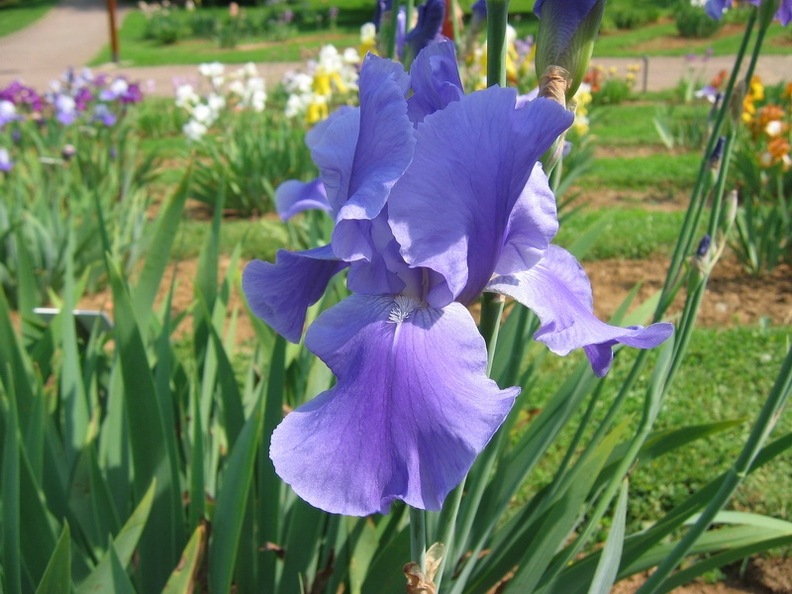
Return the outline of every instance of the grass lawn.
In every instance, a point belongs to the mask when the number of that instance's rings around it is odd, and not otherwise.
[[[775,379],[790,342],[790,328],[699,328],[694,332],[686,361],[664,403],[655,430],[730,420],[741,420],[740,425],[705,440],[694,442],[666,456],[637,467],[631,474],[630,531],[639,530],[726,470],[737,456]],[[748,478],[730,504],[731,509],[743,509],[789,519],[788,495],[792,487],[792,454],[787,453],[769,465],[758,470]],[[580,352],[565,357],[545,356],[531,392],[529,409],[539,409],[558,386],[558,378],[567,376],[584,358]],[[597,406],[601,418],[630,370],[635,352],[626,351],[617,357]],[[646,373],[630,394],[622,413],[636,424],[640,417],[645,386],[658,352],[652,351]],[[538,468],[524,491],[529,494],[550,480],[555,464],[549,463]],[[771,441],[792,430],[792,415],[784,414],[772,434]],[[571,436],[560,438],[547,460],[561,461]],[[590,425],[597,427],[596,417]],[[537,354],[542,348],[536,345]]]
[[[0,37],[10,34],[26,27],[45,15],[59,0],[22,0],[10,1],[6,0],[5,2],[0,2]]]

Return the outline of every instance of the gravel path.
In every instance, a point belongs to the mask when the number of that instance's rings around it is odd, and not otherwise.
[[[45,88],[50,81],[58,78],[70,66],[80,67],[91,60],[103,46],[109,43],[109,20],[105,0],[61,0],[47,15],[26,29],[0,38],[0,89],[19,77],[39,90]],[[676,86],[689,66],[682,57],[651,57],[645,62],[640,58],[617,58],[595,57],[594,63],[607,67],[615,66],[624,72],[628,64],[642,63],[637,89],[654,91]],[[122,65],[106,64],[94,70],[106,72],[117,72],[125,75],[131,80],[153,83],[153,93],[163,95],[173,95],[173,77],[194,77],[198,74],[195,66],[134,67],[123,65],[123,46],[121,50]],[[779,56],[761,56],[756,72],[767,83],[773,83],[792,77],[792,55]],[[269,84],[276,84],[286,71],[302,65],[298,63],[263,63],[256,65]],[[703,80],[708,80],[724,69],[730,70],[733,63],[733,56],[715,56],[704,65]],[[121,22],[128,8],[118,10],[117,22]]]

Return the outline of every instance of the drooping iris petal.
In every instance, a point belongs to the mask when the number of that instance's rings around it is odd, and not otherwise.
[[[251,261],[244,270],[242,284],[249,305],[254,314],[261,318],[279,333],[292,342],[299,342],[302,332],[308,307],[317,302],[324,293],[331,278],[348,265],[334,257],[331,246],[326,246],[307,251],[299,252],[278,251],[275,264],[258,260]]]
[[[454,299],[467,304],[477,297],[490,279],[500,259],[512,211],[523,192],[537,160],[573,121],[574,115],[555,102],[541,98],[515,110],[516,94],[515,90],[492,87],[466,96],[429,116],[416,130],[417,143],[413,162],[392,191],[389,201],[389,214],[391,226],[408,264],[432,269],[445,277],[447,283],[434,287],[427,296],[428,303],[440,308]],[[537,217],[544,218],[543,208],[537,199]],[[537,225],[537,235],[546,227],[545,223]]]
[[[584,347],[596,375],[603,377],[609,369],[612,361],[612,346],[621,343],[638,348],[652,348],[666,340],[673,333],[673,326],[668,323],[657,323],[645,328],[641,327],[621,328],[604,323],[593,315],[591,287],[585,272],[575,258],[565,250],[556,246],[550,246],[542,260],[529,270],[511,275],[495,277],[486,290],[510,296],[535,312],[543,324],[533,337],[544,343],[556,354],[565,355],[574,349]]]
[[[377,512],[387,513],[392,502],[399,499],[416,508],[439,510],[446,496],[461,480],[508,413],[520,388],[501,390],[486,375],[486,348],[467,309],[455,303],[444,309],[419,308],[412,310],[409,302],[398,303],[391,297],[352,296],[320,315],[307,332],[306,345],[329,365],[338,379],[336,386],[289,414],[273,433],[270,454],[279,476],[310,504],[332,513],[362,516]]]
[[[498,275],[506,275],[525,270],[533,266],[543,257],[551,239],[555,236],[558,230],[558,222],[555,198],[541,164],[537,162],[526,185],[515,204],[508,222],[502,251],[494,271]]]
[[[422,121],[428,115],[446,107],[450,103],[458,100],[465,95],[459,73],[453,43],[449,41],[443,41],[428,46],[421,52],[412,64],[410,71],[413,94],[408,100],[408,113],[411,121],[417,124]]]
[[[327,198],[327,193],[320,177],[310,182],[301,182],[297,180],[288,180],[279,185],[275,192],[275,204],[276,210],[281,219],[286,221],[300,212],[316,209],[331,212],[332,210]]]

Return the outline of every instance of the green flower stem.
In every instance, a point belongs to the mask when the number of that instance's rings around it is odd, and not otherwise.
[[[419,566],[422,572],[426,572],[426,520],[425,511],[411,507],[409,507],[411,559]]]
[[[479,328],[487,346],[488,356],[487,373],[491,373],[505,300],[499,295],[484,292],[481,301],[481,314]],[[454,550],[454,540],[463,491],[467,480],[467,476],[453,492],[448,502],[448,508],[443,510],[444,517],[441,519],[440,540],[446,547],[446,553],[436,579],[436,585],[442,579],[443,569],[446,564],[446,559],[453,558]],[[503,432],[499,431],[485,451],[480,457],[478,463],[484,466],[488,470],[475,475],[468,493],[468,500],[476,502],[470,509],[476,510],[483,494],[487,483],[486,477],[489,477],[499,450],[500,437]],[[462,543],[467,539],[474,517],[472,513],[462,521],[459,532],[463,536]]]
[[[733,128],[726,141],[715,187],[713,203],[707,233],[715,242],[719,225],[724,223],[728,225],[729,221],[720,221],[723,207],[723,199],[725,192],[728,171],[732,156],[737,133],[736,128]],[[720,250],[720,244],[715,249]],[[724,236],[723,241],[726,241]]]
[[[767,30],[773,19],[761,19],[759,28],[748,68],[747,68],[745,77],[746,87],[750,84],[757,63]],[[754,9],[754,15],[758,14],[763,7]]]
[[[745,55],[751,34],[757,19],[757,10],[752,9],[742,41],[736,57],[734,66],[726,88],[721,106],[719,110],[707,144],[702,162],[691,196],[691,202],[685,217],[679,239],[677,243],[654,317],[655,321],[661,319],[668,308],[673,298],[674,288],[683,262],[694,240],[693,234],[696,228],[697,219],[695,215],[699,209],[700,201],[704,200],[704,188],[709,176],[709,160],[731,106],[732,97],[741,65]],[[755,45],[754,54],[758,54],[759,47]]]
[[[441,561],[434,582],[438,593],[441,592],[441,586],[445,569],[448,560],[454,558],[454,551],[453,547],[456,529],[456,524],[459,512],[462,497],[465,491],[466,478],[451,493],[447,499],[440,517],[437,535],[437,541],[445,544],[445,554]],[[452,572],[454,566],[450,565]]]
[[[488,358],[487,373],[491,372],[500,326],[501,319],[504,308],[505,302],[504,298],[500,295],[489,293],[484,293],[481,300],[481,314],[479,328],[487,346]]]
[[[654,594],[663,590],[663,583],[665,579],[682,560],[700,537],[710,526],[715,517],[750,471],[757,457],[779,417],[782,410],[792,391],[792,349],[790,349],[782,365],[780,373],[743,449],[733,467],[729,470],[717,492],[695,523],[639,590],[637,594]]]
[[[487,86],[499,85],[502,87],[506,87],[506,36],[508,20],[508,0],[486,0],[487,12]]]

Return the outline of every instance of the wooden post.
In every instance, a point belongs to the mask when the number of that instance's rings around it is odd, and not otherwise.
[[[116,19],[116,0],[107,0],[107,8],[109,16],[110,37],[111,45],[112,61],[117,64],[119,61],[119,48]]]

